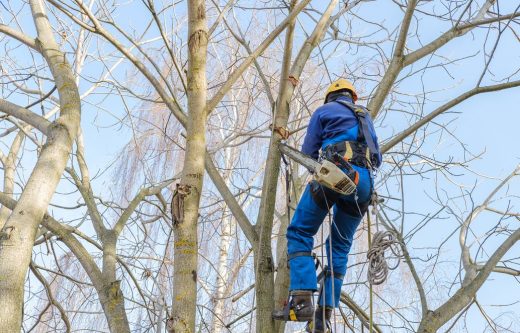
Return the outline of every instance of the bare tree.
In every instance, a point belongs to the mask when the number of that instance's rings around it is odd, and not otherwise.
[[[372,228],[388,229],[396,235],[403,253],[402,265],[390,274],[384,287],[374,287],[372,315],[366,274],[367,220],[356,234],[340,308],[333,317],[334,329],[361,331],[373,324],[375,332],[403,332],[472,331],[466,320],[478,318],[487,331],[515,331],[520,324],[493,310],[491,303],[516,312],[515,307],[499,300],[487,300],[478,293],[498,275],[514,290],[519,272],[513,249],[518,243],[518,167],[498,181],[482,175],[475,165],[484,154],[473,152],[477,134],[468,139],[454,130],[454,111],[468,112],[466,102],[519,87],[518,68],[498,69],[494,63],[504,61],[501,45],[518,38],[518,6],[496,1],[395,1],[390,3],[319,1],[196,1],[165,3],[150,1],[120,3],[72,0],[35,0],[28,11],[24,4],[8,3],[0,15],[2,90],[0,99],[3,190],[0,194],[0,278],[0,305],[6,314],[0,315],[1,332],[25,331],[71,331],[77,329],[118,332],[143,331],[281,332],[299,328],[298,324],[274,323],[270,313],[287,299],[288,271],[286,267],[285,230],[302,189],[310,176],[294,163],[282,164],[277,145],[282,139],[297,147],[301,144],[309,116],[322,102],[323,88],[339,75],[353,79],[378,126],[385,162],[375,185],[384,200],[372,213]],[[121,153],[101,168],[95,162],[93,131],[108,133]],[[316,239],[316,252],[320,254],[329,227],[327,221]],[[35,22],[38,38],[30,37],[28,22]],[[89,111],[79,130],[79,107]],[[483,172],[501,178],[496,169]]]

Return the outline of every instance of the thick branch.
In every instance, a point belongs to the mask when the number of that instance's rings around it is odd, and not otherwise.
[[[258,236],[253,226],[232,193],[229,189],[224,180],[216,168],[209,153],[206,152],[205,164],[205,168],[213,183],[221,194],[224,200],[234,216],[249,242],[251,243],[253,247],[256,245]]]
[[[381,150],[384,154],[407,137],[412,134],[420,128],[428,123],[441,114],[471,97],[478,94],[496,91],[520,86],[520,80],[484,87],[477,87],[457,97],[445,104],[441,106],[411,126],[406,130],[398,134],[388,142],[382,146]]]
[[[520,276],[520,270],[515,269],[507,267],[499,266],[498,266],[493,269],[493,272],[505,274],[513,276]],[[483,265],[477,265],[477,270],[479,271],[483,269],[484,269],[485,266]]]
[[[484,14],[495,1],[487,1],[476,16],[472,21],[461,25],[456,25],[431,42],[417,50],[404,56],[404,49],[405,43],[401,42],[403,39],[403,28],[409,28],[409,22],[406,24],[406,18],[412,2],[410,2],[401,30],[400,36],[398,40],[394,54],[384,75],[375,92],[374,96],[370,101],[368,107],[371,111],[372,118],[375,118],[380,111],[382,105],[401,70],[406,67],[428,55],[433,53],[438,49],[457,37],[462,36],[476,27],[504,20],[508,20],[520,16],[517,12],[510,14],[487,19],[483,19]]]
[[[29,47],[39,52],[41,52],[41,51],[39,44],[35,41],[37,40],[26,35],[21,32],[14,29],[6,25],[2,24],[0,24],[0,33],[3,33],[15,39]]]
[[[410,0],[408,4],[400,31],[398,39],[395,47],[394,54],[394,58],[399,58],[403,56],[407,37],[411,21],[414,12],[418,2],[417,0]]]
[[[47,135],[48,131],[48,127],[52,124],[46,119],[32,112],[27,109],[12,103],[6,100],[0,99],[0,112],[2,112],[12,116],[28,124],[42,132],[43,134]]]
[[[470,22],[459,26],[455,26],[431,42],[427,44],[419,49],[409,53],[404,57],[403,66],[405,67],[434,52],[446,44],[453,39],[462,36],[474,28],[480,26],[514,18],[520,16],[520,13],[514,13],[512,14],[499,16],[497,17],[475,21]]]
[[[416,0],[409,1],[401,27],[398,39],[396,43],[393,56],[383,78],[377,88],[373,98],[369,102],[368,107],[371,111],[371,115],[375,119],[383,103],[391,89],[398,75],[403,67],[404,51],[407,36],[412,18],[417,4]]]

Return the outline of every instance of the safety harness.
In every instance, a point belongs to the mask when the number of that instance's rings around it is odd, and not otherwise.
[[[329,145],[325,148],[323,157],[335,163],[340,166],[344,167],[344,164],[339,164],[337,156],[340,156],[344,161],[357,166],[373,170],[379,165],[379,151],[370,131],[372,126],[369,117],[367,109],[359,105],[343,100],[334,101],[352,110],[358,122],[358,131],[356,141],[343,141]]]

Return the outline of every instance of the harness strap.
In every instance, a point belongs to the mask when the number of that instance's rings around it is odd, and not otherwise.
[[[317,269],[319,267],[320,263],[319,259],[317,258],[316,254],[309,251],[298,251],[300,252],[295,252],[287,255],[287,268],[291,269],[290,268],[289,261],[292,259],[297,258],[295,257],[308,256],[314,258],[316,261],[315,265],[315,269]]]
[[[346,161],[348,165],[353,164],[368,169],[372,168],[371,158],[370,154],[370,150],[366,144],[359,141],[343,141],[328,145],[325,149],[325,155],[329,160],[333,159],[335,163],[339,163],[335,159],[336,153],[340,159],[344,160],[343,164]],[[344,165],[341,166],[346,167],[350,172],[352,168],[347,167]]]
[[[315,257],[315,256],[312,252],[308,251],[298,251],[300,252],[296,252],[289,254],[288,253],[287,259],[288,261],[297,257],[304,256],[306,256]]]
[[[290,308],[290,304],[287,304],[284,308],[284,321],[290,321],[288,320],[295,321],[296,319],[296,317],[293,309]]]
[[[327,266],[324,267],[324,268],[317,277],[318,281],[321,281],[325,279],[325,277],[329,277],[332,276],[332,272],[330,268]],[[334,278],[343,280],[344,276],[344,274],[340,274],[336,272],[335,271],[333,276]]]
[[[369,130],[369,124],[367,120],[367,113],[366,109],[361,106],[342,100],[337,100],[335,101],[347,107],[353,111],[359,123],[360,131],[366,142],[371,153],[373,154],[377,154],[377,148],[375,143]],[[358,135],[358,141],[359,139],[359,133]]]

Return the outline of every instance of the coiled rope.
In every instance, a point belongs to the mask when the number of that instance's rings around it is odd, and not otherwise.
[[[402,256],[400,251],[399,242],[391,231],[377,231],[374,235],[371,242],[371,246],[368,251],[367,256],[369,264],[367,275],[368,280],[371,285],[379,285],[386,281],[389,270],[393,270],[397,268],[399,264],[399,260],[394,266],[389,266],[385,257],[385,250],[390,249],[394,256],[398,258]]]
[[[372,213],[376,216],[376,231],[372,238],[371,229],[370,211],[367,215],[368,229],[368,248],[367,257],[369,264],[367,272],[367,279],[369,283],[369,333],[373,333],[373,285],[379,285],[386,281],[389,270],[396,269],[400,261],[398,260],[395,266],[389,267],[385,257],[385,252],[388,248],[399,259],[402,255],[400,249],[400,244],[392,231],[379,231],[378,216],[377,207],[379,200],[376,192],[374,192],[371,200],[373,209]]]
[[[375,191],[371,199],[373,209],[372,214],[374,214],[376,223],[376,231],[371,238],[371,228],[370,213],[367,214],[368,226],[369,248],[367,254],[369,265],[367,273],[367,278],[370,285],[379,285],[386,281],[389,271],[397,268],[399,264],[399,259],[394,266],[389,266],[385,257],[385,251],[389,249],[396,258],[402,258],[400,243],[393,231],[379,231],[378,214],[378,207],[379,199],[377,194]]]

